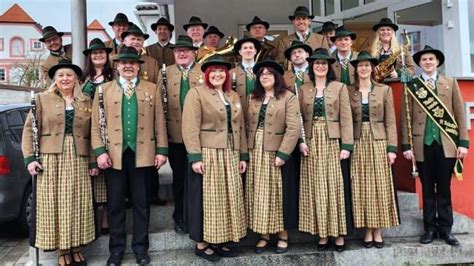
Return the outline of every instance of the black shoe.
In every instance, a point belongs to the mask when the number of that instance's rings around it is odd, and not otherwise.
[[[453,246],[459,246],[460,244],[456,237],[453,234],[449,233],[447,234],[440,234],[440,237],[445,240],[446,243]]]
[[[200,250],[196,244],[195,251],[195,255],[196,255],[200,257],[209,261],[214,262],[220,260],[221,257],[219,257],[214,250],[212,254],[207,254],[205,251],[209,249],[211,250],[213,249],[209,246],[206,247]]]
[[[230,248],[230,247],[223,245],[211,245],[211,249],[218,255],[222,257],[237,257],[237,253]]]
[[[167,201],[162,199],[161,199],[157,196],[158,197],[154,197],[151,202],[153,205],[160,206],[166,205]]]
[[[288,250],[288,239],[285,239],[279,238],[277,243],[277,247],[276,248],[275,253],[280,254],[286,253]],[[278,246],[278,242],[283,242],[287,243],[287,247],[282,247]]]
[[[270,239],[266,239],[262,237],[257,241],[257,245],[260,241],[265,241],[265,245],[261,247],[260,247],[256,245],[255,248],[255,253],[260,254],[262,253],[267,249]]]
[[[107,265],[110,266],[120,266],[123,258],[123,254],[111,254],[108,259],[107,261]]]
[[[109,228],[107,227],[102,227],[101,230],[100,229],[102,235],[106,235],[109,234]]]
[[[322,244],[318,243],[317,248],[318,251],[323,251],[328,249],[330,244],[329,239],[328,240],[325,244]]]
[[[362,241],[363,246],[366,248],[372,248],[374,245],[374,241],[364,241],[366,240]]]
[[[345,242],[341,245],[334,244],[335,247],[335,251],[340,252],[346,251],[345,250]]]
[[[183,235],[181,234],[185,234],[184,228],[180,225],[179,224],[175,224],[174,229],[174,231],[178,234]]]
[[[377,248],[379,248],[379,249],[384,247],[384,243],[383,240],[380,242],[376,241],[372,241],[374,242],[374,246]]]
[[[149,265],[151,260],[149,254],[145,252],[146,253],[136,254],[135,253],[136,263],[139,265]]]
[[[437,234],[436,231],[428,230],[422,235],[420,239],[420,243],[424,244],[428,244],[432,242],[436,237]]]

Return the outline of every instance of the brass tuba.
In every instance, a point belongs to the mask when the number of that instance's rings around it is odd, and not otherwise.
[[[213,55],[217,54],[222,55],[228,55],[233,53],[234,46],[237,41],[237,39],[235,37],[231,36],[229,36],[225,42],[223,46],[215,50],[210,50],[204,55],[199,58],[196,58],[196,61],[201,64],[202,63],[207,59]]]

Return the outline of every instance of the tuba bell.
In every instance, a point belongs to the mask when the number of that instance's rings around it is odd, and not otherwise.
[[[226,40],[223,46],[215,50],[210,50],[205,54],[196,58],[196,61],[201,64],[202,63],[207,59],[213,55],[217,54],[220,55],[228,55],[233,53],[234,46],[237,41],[236,37],[230,36],[226,39]]]

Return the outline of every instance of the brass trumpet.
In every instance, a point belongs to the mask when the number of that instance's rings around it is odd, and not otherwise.
[[[197,57],[196,60],[199,64],[201,64],[210,57],[216,54],[222,55],[226,55],[234,53],[233,52],[234,46],[237,41],[236,37],[230,36],[229,36],[225,42],[223,46],[215,50],[209,50],[205,55]]]

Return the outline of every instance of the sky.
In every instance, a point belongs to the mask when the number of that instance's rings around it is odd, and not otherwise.
[[[59,31],[71,32],[71,20],[70,18],[71,8],[70,0],[18,0],[14,1],[10,0],[0,0],[0,14],[2,14],[14,4],[18,4],[37,22],[44,26],[52,25]],[[95,19],[98,19],[111,37],[113,37],[113,33],[108,23],[114,19],[116,13],[120,12],[125,13],[131,22],[138,23],[137,19],[134,13],[135,7],[138,3],[144,1],[130,0],[87,0],[87,26]]]

